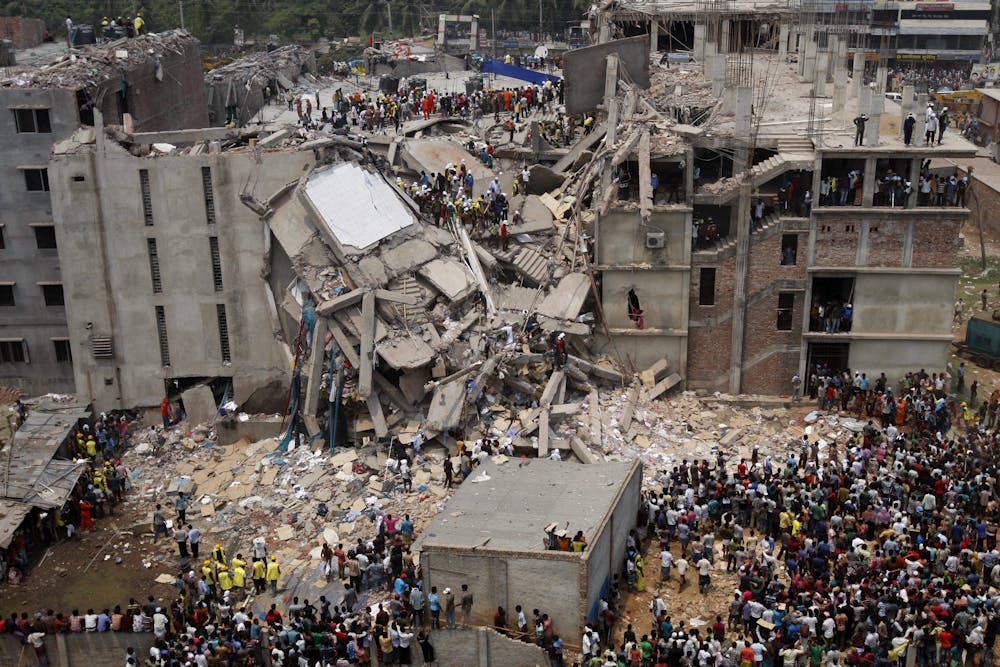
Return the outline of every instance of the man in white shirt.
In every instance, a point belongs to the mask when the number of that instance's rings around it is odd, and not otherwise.
[[[670,569],[674,559],[672,552],[667,549],[662,549],[660,555],[660,559],[661,567],[660,572],[662,581],[668,581],[670,578]]]

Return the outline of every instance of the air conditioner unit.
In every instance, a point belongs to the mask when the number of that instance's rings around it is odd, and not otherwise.
[[[666,239],[666,234],[662,231],[646,231],[646,247],[652,249],[661,248],[665,247]]]

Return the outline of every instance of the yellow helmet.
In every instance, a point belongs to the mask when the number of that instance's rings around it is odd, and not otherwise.
[[[225,565],[221,565],[219,569],[221,570],[219,571],[228,571],[228,567]]]
[[[205,560],[203,565],[207,567],[211,565],[211,561],[209,560]]]

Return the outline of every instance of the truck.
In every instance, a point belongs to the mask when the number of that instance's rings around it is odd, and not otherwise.
[[[976,315],[970,318],[967,323],[965,340],[956,342],[955,346],[959,354],[968,358],[979,366],[996,370],[1000,370],[1000,310],[994,310],[990,316]]]

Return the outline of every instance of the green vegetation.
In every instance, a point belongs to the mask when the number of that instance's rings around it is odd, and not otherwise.
[[[102,17],[131,16],[140,9],[148,27],[155,31],[180,26],[180,8],[183,4],[185,27],[204,42],[210,44],[231,43],[236,25],[243,29],[248,39],[258,36],[276,35],[286,40],[312,40],[322,37],[338,37],[384,33],[388,30],[390,7],[394,34],[407,36],[437,31],[437,12],[480,14],[482,29],[491,30],[491,11],[495,12],[497,31],[537,31],[539,10],[541,6],[544,31],[560,36],[568,24],[582,20],[591,0],[496,0],[446,0],[436,3],[407,0],[148,0],[21,0],[0,2],[0,9],[6,15],[17,15],[43,18],[52,34],[61,35],[66,16],[72,17],[75,22],[99,25]]]

